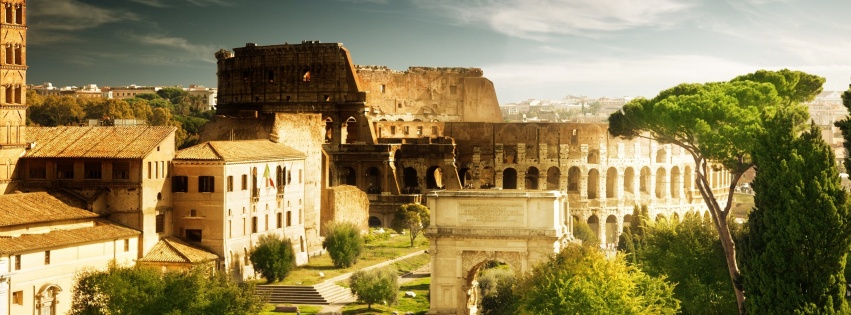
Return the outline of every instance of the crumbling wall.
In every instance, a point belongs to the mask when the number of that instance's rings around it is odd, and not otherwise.
[[[326,193],[323,199],[325,201],[321,215],[323,223],[333,221],[346,221],[354,223],[363,230],[368,230],[369,202],[368,197],[366,193],[354,186],[346,185],[341,185],[326,189]]]

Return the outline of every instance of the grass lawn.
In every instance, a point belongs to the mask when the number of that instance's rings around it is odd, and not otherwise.
[[[740,218],[746,220],[750,211],[754,206],[754,196],[750,194],[734,193],[733,200],[733,204],[731,208],[731,214],[736,218]]]
[[[313,315],[318,313],[322,310],[323,306],[305,305],[301,305],[303,306],[298,306],[300,314],[305,315]],[[274,312],[275,305],[271,304],[267,304],[264,308],[258,315],[284,315],[297,314],[295,313],[286,313]]]
[[[393,311],[397,311],[401,314],[408,312],[412,312],[418,315],[426,314],[429,308],[429,290],[430,278],[426,277],[413,280],[402,284],[396,304],[391,306],[381,305],[372,305],[372,310],[367,310],[367,305],[363,304],[350,304],[342,309],[343,315],[364,314],[388,314]],[[403,296],[406,291],[413,291],[417,296],[412,298]]]
[[[418,235],[414,243],[414,247],[410,247],[410,239],[408,235],[392,234],[385,239],[375,239],[366,244],[363,252],[356,264],[348,268],[342,269],[337,269],[333,264],[330,257],[327,253],[320,256],[310,257],[308,264],[294,269],[290,272],[284,280],[275,284],[294,285],[310,285],[317,284],[327,279],[343,274],[347,273],[417,251],[428,249],[428,241],[422,234]],[[324,277],[319,277],[319,272],[324,273]],[[265,283],[263,280],[257,283]]]

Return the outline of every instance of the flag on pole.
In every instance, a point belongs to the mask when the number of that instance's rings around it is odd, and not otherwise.
[[[266,181],[267,187],[274,187],[275,185],[270,173],[270,169],[268,165],[269,164],[266,164],[264,174],[264,178],[268,179]]]

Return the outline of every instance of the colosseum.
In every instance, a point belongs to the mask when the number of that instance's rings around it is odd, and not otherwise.
[[[358,66],[353,63],[349,52],[342,44],[305,41],[300,44],[260,46],[250,43],[243,47],[217,52],[219,102],[216,110],[220,116],[205,128],[202,140],[268,138],[287,144],[308,154],[306,220],[317,224],[346,214],[345,203],[328,204],[335,187],[347,185],[358,187],[369,200],[369,225],[388,226],[399,203],[421,202],[424,195],[435,190],[478,189],[557,190],[567,194],[572,219],[588,222],[604,244],[617,243],[617,237],[637,205],[647,205],[653,218],[677,219],[692,211],[708,215],[705,205],[693,184],[694,159],[678,147],[638,138],[631,140],[609,136],[606,123],[504,123],[493,84],[479,68],[446,68],[412,67],[404,71],[395,71],[383,66]],[[716,171],[710,173],[710,182],[722,202],[731,178],[726,172]],[[317,245],[319,232],[317,227],[313,232],[311,245]]]

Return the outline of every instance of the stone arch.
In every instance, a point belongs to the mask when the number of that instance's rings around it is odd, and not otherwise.
[[[606,235],[606,239],[605,241],[607,244],[616,243],[619,235],[617,228],[617,217],[614,215],[609,215],[606,219],[606,229],[605,227]]]
[[[408,193],[412,193],[419,185],[418,181],[418,177],[416,169],[412,167],[405,167],[402,172],[403,176],[404,190],[403,192]]]
[[[592,214],[586,221],[591,230],[593,231],[595,236],[599,236],[600,230],[600,222],[599,218],[595,215]]]
[[[635,173],[633,168],[631,167],[627,167],[624,172],[624,181],[623,185],[624,189],[624,192],[632,193],[636,193],[634,185]]]
[[[649,194],[650,182],[650,171],[649,167],[646,166],[641,168],[639,182],[639,190],[641,193],[645,193]]]
[[[357,120],[353,117],[349,117],[345,122],[346,138],[345,143],[354,143],[359,140],[358,129],[358,124]]]
[[[516,189],[517,187],[517,172],[515,169],[511,168],[507,168],[503,170],[503,183],[502,188],[505,189]]]
[[[494,177],[495,173],[493,168],[489,166],[485,166],[487,167],[484,167],[479,176],[479,181],[481,184],[481,188],[490,188],[495,187],[494,181]]]
[[[618,173],[616,168],[611,167],[607,170],[606,181],[606,198],[618,198],[618,190],[619,186],[618,179]]]
[[[680,181],[681,174],[679,169],[676,165],[671,169],[670,180],[670,193],[672,198],[680,198],[680,191],[682,184]]]
[[[53,315],[57,314],[56,309],[56,305],[58,301],[58,294],[63,290],[58,285],[54,284],[44,284],[39,290],[35,297],[36,303],[37,314],[46,315]]]
[[[658,198],[662,198],[665,197],[665,191],[667,187],[666,188],[665,181],[667,176],[666,175],[666,169],[661,167],[657,169],[656,174],[655,196]]]
[[[442,169],[438,166],[431,166],[426,173],[426,189],[443,189],[443,173]]]
[[[334,134],[333,127],[333,119],[330,117],[326,117],[325,120],[325,133],[324,137],[325,143],[329,143],[332,142],[333,138],[333,132]]]
[[[468,185],[472,185],[472,173],[469,168],[465,167],[458,169],[458,177],[460,181],[462,187],[467,188]]]
[[[382,223],[381,219],[376,216],[370,216],[368,219],[368,226],[372,228],[381,227],[382,227]]]
[[[539,169],[533,166],[527,169],[525,179],[525,189],[534,190],[539,190]]]
[[[667,152],[664,148],[660,148],[662,149],[657,150],[656,155],[656,160],[655,158],[656,163],[666,163],[668,159],[667,156]]]
[[[567,189],[569,193],[579,193],[580,189],[581,172],[579,168],[575,166],[569,168],[568,175],[568,185]]]
[[[589,150],[589,152],[587,158],[587,163],[590,164],[599,164],[600,162],[600,155],[599,150],[593,149],[595,150]]]
[[[341,168],[340,174],[341,178],[341,182],[346,185],[357,186],[357,173],[355,169],[351,167],[345,166]]]
[[[547,185],[546,189],[549,190],[560,190],[560,170],[558,167],[552,166],[554,167],[550,167],[547,171]]]
[[[599,172],[596,168],[592,168],[588,173],[587,186],[587,199],[594,199],[599,198],[598,194],[600,181],[599,178]]]
[[[462,267],[464,276],[464,284],[462,288],[465,295],[465,303],[460,306],[466,309],[465,314],[479,314],[478,306],[481,304],[481,289],[478,282],[478,275],[485,267],[492,262],[504,263],[512,270],[519,272],[522,264],[520,254],[516,252],[490,251],[462,251]]]
[[[374,167],[369,167],[365,173],[366,177],[366,192],[370,194],[380,194],[382,190],[381,184],[382,176],[381,172],[378,168]]]

